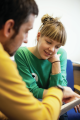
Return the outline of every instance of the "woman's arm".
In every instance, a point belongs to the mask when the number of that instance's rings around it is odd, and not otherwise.
[[[67,54],[65,50],[61,48],[60,48],[58,52],[58,54],[61,54],[60,59],[61,73],[61,77],[60,82],[59,80],[60,85],[65,86],[67,86],[66,74],[67,60]]]
[[[52,70],[50,76],[50,80],[49,87],[53,86],[57,86],[59,84],[63,86],[67,86],[66,73],[67,59],[67,55],[65,50],[61,48],[60,48],[57,54],[60,54],[60,61],[58,57],[55,61],[59,61],[61,62],[56,62],[52,64]]]

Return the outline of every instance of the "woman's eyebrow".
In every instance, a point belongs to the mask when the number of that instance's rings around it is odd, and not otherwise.
[[[48,40],[52,42],[54,41],[50,39],[46,39]]]
[[[54,43],[54,41],[53,40],[48,38],[47,40],[48,40]],[[63,44],[59,43],[61,44],[57,44],[56,47],[57,45],[61,46]]]
[[[56,44],[60,46],[63,44]]]

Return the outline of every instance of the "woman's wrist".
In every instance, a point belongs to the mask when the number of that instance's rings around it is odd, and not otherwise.
[[[52,64],[57,62],[61,62],[58,60],[53,62],[52,63]]]
[[[51,74],[53,75],[61,73],[60,62],[54,62],[52,65],[52,70]]]

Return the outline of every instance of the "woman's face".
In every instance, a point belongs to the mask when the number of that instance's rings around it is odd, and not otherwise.
[[[39,59],[48,59],[57,53],[59,48],[61,47],[61,43],[58,42],[53,40],[54,39],[51,39],[45,36],[41,37],[37,37],[37,42],[38,40],[37,45],[38,54],[37,54]]]

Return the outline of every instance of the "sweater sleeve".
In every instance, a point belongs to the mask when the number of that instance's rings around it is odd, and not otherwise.
[[[29,91],[26,87],[25,83],[22,80],[22,79],[19,74],[17,69],[16,68],[16,64],[12,61],[10,59],[8,54],[3,50],[1,44],[0,46],[0,111],[6,115],[9,119],[14,120],[54,120],[52,119],[57,120],[59,115],[62,102],[62,91],[56,88],[52,88],[48,89],[48,92],[44,97],[42,102],[38,101]]]
[[[60,85],[65,86],[67,86],[66,73],[67,59],[67,54],[65,50],[61,48],[60,48],[57,54],[61,54],[60,59],[61,73],[57,74],[54,75],[50,74],[50,80],[49,87],[54,86]]]
[[[25,60],[25,52],[21,50],[23,49],[18,49],[18,50],[15,55],[15,60],[17,64],[17,67],[19,71],[19,73],[22,77],[23,81],[26,83],[26,87],[31,91],[29,92],[32,92],[35,97],[39,99],[42,99],[43,95],[44,88],[43,90],[43,88],[39,88],[36,82],[36,81],[32,76],[31,71],[30,73],[30,68],[28,67],[28,63],[26,62],[30,62],[26,60],[28,59]]]

